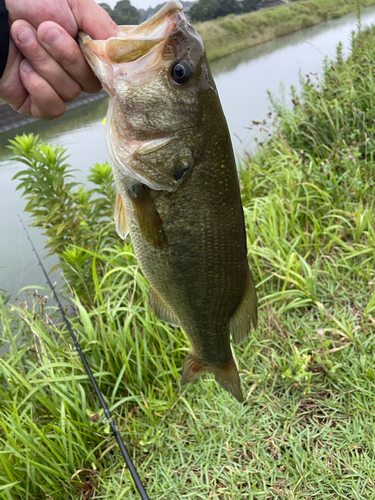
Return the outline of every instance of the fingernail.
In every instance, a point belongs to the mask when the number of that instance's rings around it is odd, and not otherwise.
[[[57,42],[61,36],[61,32],[57,29],[55,28],[51,28],[45,32],[44,37],[44,41],[49,45],[51,45]]]
[[[23,27],[17,35],[17,37],[20,43],[24,45],[25,45],[31,42],[35,37],[35,33],[33,29],[29,27]]]
[[[31,64],[25,59],[24,59],[21,64],[22,64],[22,70],[24,73],[28,73],[34,70]]]

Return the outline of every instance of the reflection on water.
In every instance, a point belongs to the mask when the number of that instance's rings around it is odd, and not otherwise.
[[[304,73],[320,71],[325,54],[333,59],[339,41],[343,42],[344,50],[347,55],[350,48],[350,32],[356,28],[356,14],[349,14],[343,18],[333,20],[234,54],[212,63],[211,66],[237,154],[242,154],[244,146],[252,148],[254,133],[247,128],[253,120],[262,121],[269,110],[269,104],[266,92],[267,88],[274,94],[278,94],[282,80],[284,89],[289,89],[292,84],[298,87],[300,70]],[[101,123],[106,111],[107,99],[93,102],[68,111],[63,117],[51,122],[34,122],[17,130],[0,135],[0,212],[2,216],[0,220],[0,288],[5,288],[14,295],[22,286],[44,284],[43,278],[16,215],[23,213],[26,203],[15,189],[17,184],[12,177],[22,166],[9,160],[9,151],[5,147],[7,140],[14,137],[15,133],[31,132],[38,133],[42,140],[68,147],[69,163],[78,171],[74,174],[79,182],[85,182],[91,166],[96,163],[105,162],[108,158],[104,137],[104,129]],[[44,247],[44,239],[40,230],[32,227],[31,236],[40,254],[43,256],[48,252],[40,250]],[[362,10],[363,22],[369,24],[375,19],[375,6]],[[48,270],[56,263],[56,257],[49,257],[45,264]],[[28,222],[26,213],[23,219]]]
[[[102,121],[106,113],[108,98],[96,100],[84,105],[71,109],[58,119],[51,121],[47,121],[39,120],[0,134],[0,162],[10,156],[9,149],[5,147],[10,139],[13,139],[17,134],[30,133],[36,133],[40,135],[44,141],[53,143],[55,139],[59,141],[61,135],[68,133],[74,134],[81,129],[91,125],[96,122]]]

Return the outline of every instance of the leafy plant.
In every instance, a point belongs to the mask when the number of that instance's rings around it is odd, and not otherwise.
[[[27,168],[18,172],[13,178],[21,180],[17,187],[28,201],[25,210],[31,213],[32,225],[42,228],[48,238],[47,245],[51,253],[58,255],[67,280],[83,300],[93,303],[91,295],[96,292],[94,283],[90,280],[94,258],[93,252],[119,241],[112,221],[115,196],[115,185],[109,164],[95,164],[87,180],[96,186],[90,190],[72,180],[74,171],[67,162],[66,149],[56,146],[47,145],[40,141],[38,136],[24,134],[11,141],[10,148],[14,155],[14,160],[24,163]]]

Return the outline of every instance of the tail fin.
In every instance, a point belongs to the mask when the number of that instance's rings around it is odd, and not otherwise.
[[[233,395],[239,402],[243,402],[243,398],[238,370],[233,357],[231,360],[225,367],[219,368],[200,361],[190,352],[184,362],[182,373],[182,384],[193,382],[204,374],[210,372],[214,374],[216,380],[222,387],[224,389]]]

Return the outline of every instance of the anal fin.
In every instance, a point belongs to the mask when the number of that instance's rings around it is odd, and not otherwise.
[[[150,304],[154,311],[156,316],[161,320],[173,326],[180,326],[178,320],[173,312],[167,304],[154,289],[150,286],[149,296],[149,300]]]
[[[236,310],[230,319],[229,328],[232,335],[233,343],[238,344],[242,342],[249,335],[251,328],[257,328],[258,319],[257,308],[258,302],[254,282],[249,271],[247,286],[241,302]]]
[[[114,218],[117,232],[119,236],[123,239],[125,239],[128,233],[128,228],[124,204],[121,196],[119,192],[117,192],[116,197],[114,213]]]
[[[234,396],[239,402],[243,402],[243,396],[241,388],[239,375],[237,367],[233,358],[224,366],[220,368],[200,361],[196,358],[191,351],[185,359],[182,371],[182,379],[181,381],[183,385],[194,381],[206,373],[209,372],[214,374],[216,380],[222,388]]]

